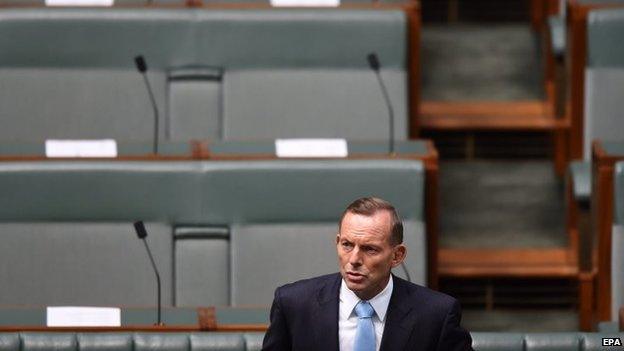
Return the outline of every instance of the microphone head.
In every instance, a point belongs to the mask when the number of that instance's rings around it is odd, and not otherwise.
[[[380,64],[377,56],[376,53],[372,52],[367,55],[367,58],[369,65],[373,70],[378,71],[380,68]]]
[[[147,65],[143,56],[141,55],[139,55],[134,58],[134,59],[136,67],[139,72],[143,73],[147,71]]]
[[[147,238],[147,232],[144,225],[143,221],[137,221],[133,223],[135,230],[136,233],[139,239],[144,239],[146,236]]]

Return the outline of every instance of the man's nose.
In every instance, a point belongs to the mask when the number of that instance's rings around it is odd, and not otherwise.
[[[351,254],[349,258],[349,263],[353,266],[358,266],[362,264],[362,261],[361,252],[358,248],[354,248],[351,253]]]

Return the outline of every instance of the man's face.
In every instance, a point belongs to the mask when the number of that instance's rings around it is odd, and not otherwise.
[[[383,290],[389,279],[391,269],[399,265],[405,257],[406,251],[405,246],[401,244],[393,246],[390,241],[392,220],[390,211],[381,210],[370,216],[365,216],[348,212],[343,219],[337,238],[337,251],[341,274],[349,289],[355,292],[360,299],[369,300]]]

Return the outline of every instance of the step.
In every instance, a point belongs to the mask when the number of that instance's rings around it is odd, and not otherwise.
[[[548,277],[571,278],[577,277],[579,272],[574,253],[566,248],[542,249],[448,249],[441,248],[439,252],[439,276],[445,277],[481,278],[486,277]]]
[[[567,120],[555,118],[549,105],[543,101],[513,101],[507,102],[493,101],[471,102],[444,102],[425,101],[421,103],[419,121],[421,128],[427,130],[507,130],[512,131],[517,130],[540,131],[558,130],[569,128],[569,124]]]

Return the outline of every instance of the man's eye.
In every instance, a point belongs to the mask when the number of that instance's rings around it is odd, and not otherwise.
[[[352,246],[352,244],[347,242],[343,242],[342,245],[343,247],[348,248]]]
[[[379,251],[376,248],[370,247],[366,249],[367,252],[371,254],[377,253]]]

